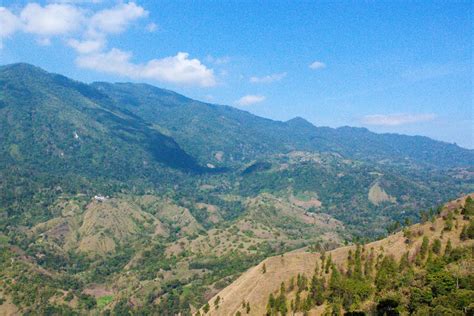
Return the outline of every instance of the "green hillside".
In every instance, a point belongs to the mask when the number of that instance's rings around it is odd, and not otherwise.
[[[335,129],[315,126],[300,117],[286,122],[280,122],[262,118],[232,107],[199,102],[170,91],[143,84],[119,83],[115,84],[103,83],[94,83],[93,86],[108,95],[124,108],[150,122],[162,127],[190,152],[207,162],[222,163],[221,159],[216,159],[216,153],[222,153],[223,162],[247,161],[257,158],[261,155],[298,150],[338,153],[347,158],[369,161],[381,161],[395,163],[426,165],[437,167],[465,167],[474,165],[473,151],[464,149],[455,145],[432,140],[426,137],[414,137],[392,134],[376,134],[362,128],[343,127]]]
[[[0,241],[2,249],[0,285],[8,284],[9,293],[0,293],[0,307],[36,314],[87,314],[110,310],[123,305],[150,306],[161,314],[189,313],[235,279],[238,275],[267,257],[304,247],[331,249],[349,243],[379,238],[391,230],[414,222],[434,213],[440,204],[474,190],[474,151],[426,138],[373,133],[365,129],[316,127],[299,117],[285,122],[271,121],[231,107],[199,102],[169,91],[143,84],[82,83],[26,64],[0,66]]]

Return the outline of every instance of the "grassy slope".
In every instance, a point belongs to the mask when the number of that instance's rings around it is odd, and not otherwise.
[[[270,293],[278,293],[281,282],[289,283],[290,279],[300,274],[312,276],[317,262],[321,267],[321,255],[317,253],[311,253],[304,250],[291,252],[280,256],[268,258],[246,272],[230,285],[209,300],[211,310],[207,315],[234,315],[239,311],[245,314],[242,305],[242,301],[249,302],[251,309],[251,315],[265,315],[266,307]],[[365,249],[374,249],[376,255],[382,253],[398,259],[407,251],[413,256],[418,250],[421,244],[423,235],[428,237],[431,241],[440,237],[443,249],[449,239],[454,247],[461,245],[474,245],[474,240],[461,241],[459,237],[462,227],[470,222],[462,219],[462,215],[456,215],[457,225],[450,232],[443,232],[444,220],[439,216],[433,225],[430,221],[424,224],[417,224],[410,227],[410,231],[414,232],[417,236],[412,244],[407,244],[402,231],[388,237],[365,245]],[[331,256],[334,263],[341,269],[345,269],[349,250],[355,251],[355,246],[348,246],[326,252],[327,256]],[[458,208],[463,204],[464,198],[446,204],[443,214]],[[311,311],[310,315],[320,315],[325,307],[320,307]],[[214,303],[218,295],[220,299],[219,308],[215,309]],[[264,264],[266,268],[266,273],[262,273]],[[433,232],[431,227],[436,228]]]

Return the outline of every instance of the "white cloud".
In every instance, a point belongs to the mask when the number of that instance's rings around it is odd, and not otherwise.
[[[281,73],[278,73],[265,76],[261,77],[258,77],[254,76],[250,78],[250,82],[253,83],[271,83],[277,81],[279,81],[286,77],[287,73],[285,72]]]
[[[147,24],[145,28],[146,30],[147,31],[151,33],[156,32],[154,31],[158,30],[158,26],[157,24],[152,22],[152,23]]]
[[[74,39],[70,39],[67,43],[79,53],[82,54],[88,54],[102,50],[105,44],[103,39],[94,39],[81,41]]]
[[[391,114],[387,115],[381,114],[369,115],[362,117],[362,123],[368,125],[391,126],[396,126],[431,121],[435,119],[436,115],[431,113],[427,114],[410,114],[403,113],[399,114]]]
[[[266,97],[262,95],[246,95],[242,97],[239,100],[235,101],[235,104],[242,106],[246,106],[262,102],[266,99]]]
[[[0,37],[6,37],[17,31],[21,31],[27,33],[39,36],[38,43],[43,43],[53,36],[76,35],[82,36],[85,40],[98,39],[103,39],[109,34],[116,34],[124,32],[133,22],[148,15],[148,12],[142,7],[132,2],[119,4],[113,7],[94,12],[90,10],[86,10],[75,4],[63,3],[52,3],[43,6],[37,3],[29,3],[22,8],[17,16],[6,8],[0,6]],[[156,24],[150,23],[147,28],[156,28]],[[70,1],[76,3],[79,1]]]
[[[20,28],[21,24],[20,20],[14,15],[11,11],[4,7],[0,7],[0,48],[1,50],[3,46],[3,42],[2,39],[10,36],[14,33]]]
[[[309,65],[309,68],[314,69],[312,70],[322,69],[326,67],[326,64],[320,61],[315,61]]]
[[[214,86],[217,83],[212,69],[209,69],[197,59],[189,59],[189,53],[180,52],[175,56],[167,57],[160,59],[153,59],[144,64],[135,64],[131,62],[132,54],[127,52],[114,48],[105,53],[97,53],[79,56],[76,61],[78,66],[133,78],[138,79],[148,79],[160,81],[169,82],[176,84],[183,84],[196,85],[204,87]]]
[[[77,7],[65,4],[50,4],[43,7],[35,3],[28,3],[20,14],[20,18],[23,23],[23,30],[28,33],[40,35],[44,38],[48,36],[67,34],[78,29],[83,21],[83,14]]]
[[[134,2],[120,3],[110,8],[95,10],[90,7],[83,9],[77,4],[84,1],[65,0],[66,3],[53,3],[42,6],[36,3],[30,3],[19,9],[17,16],[7,8],[0,7],[0,48],[2,48],[2,40],[17,32],[22,32],[35,35],[37,45],[50,45],[53,38],[58,37],[64,40],[63,42],[77,52],[76,64],[81,67],[137,79],[147,79],[178,84],[184,84],[208,87],[216,85],[216,79],[213,69],[209,69],[196,58],[190,58],[188,53],[180,52],[173,56],[157,59],[152,59],[144,63],[132,63],[132,53],[123,51],[117,48],[107,49],[106,45],[108,36],[124,32],[136,21],[148,16],[148,11]],[[158,28],[157,24],[149,22],[145,29],[151,32]]]
[[[148,12],[142,7],[135,4],[134,1],[126,4],[119,4],[113,8],[101,10],[93,15],[88,23],[90,36],[99,36],[110,33],[122,33],[130,24],[132,22],[140,18],[148,16]]]
[[[0,38],[2,37],[6,37],[11,35],[19,29],[21,25],[20,21],[17,16],[14,15],[11,11],[4,7],[0,7]]]

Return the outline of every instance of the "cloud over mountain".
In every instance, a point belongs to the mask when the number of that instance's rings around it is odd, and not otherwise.
[[[393,114],[385,115],[383,114],[367,115],[362,118],[362,123],[368,125],[391,126],[396,126],[416,123],[423,122],[431,121],[435,119],[436,115],[431,113],[427,114],[412,114],[403,113],[399,114]]]
[[[235,102],[236,105],[245,106],[246,106],[262,102],[266,99],[266,97],[262,95],[245,95]]]

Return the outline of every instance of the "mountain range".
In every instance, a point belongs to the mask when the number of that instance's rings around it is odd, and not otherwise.
[[[23,313],[80,313],[105,312],[117,305],[126,304],[139,308],[151,304],[159,314],[188,313],[202,305],[246,269],[270,256],[306,247],[330,250],[341,245],[376,239],[432,214],[443,203],[474,190],[474,151],[425,137],[374,133],[362,128],[343,127],[339,128],[317,127],[300,117],[285,122],[270,120],[229,106],[204,103],[148,84],[95,82],[88,85],[25,63],[0,66],[0,246],[3,250],[1,281],[16,284],[0,296],[12,308]],[[10,267],[12,260],[18,262],[18,267]],[[22,269],[32,274],[21,276]]]

